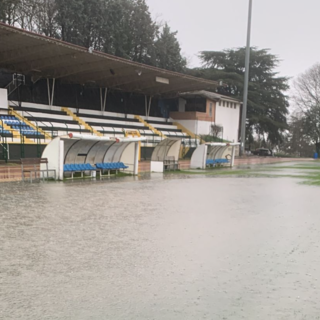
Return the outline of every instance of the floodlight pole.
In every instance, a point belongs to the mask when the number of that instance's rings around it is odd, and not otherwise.
[[[242,119],[241,120],[241,144],[240,153],[242,156],[245,152],[246,127],[247,110],[248,92],[249,75],[250,61],[250,45],[251,31],[252,9],[252,0],[249,0],[248,26],[247,33],[247,43],[246,47],[245,66],[244,90],[243,97]]]

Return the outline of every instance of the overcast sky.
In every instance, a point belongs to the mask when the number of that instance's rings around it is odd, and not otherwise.
[[[281,75],[293,77],[303,72],[317,62],[320,62],[320,42],[319,38],[320,30],[319,14],[320,10],[320,0],[253,0],[253,11],[251,45],[261,48],[270,48],[272,53],[277,55],[281,60],[279,70]],[[196,54],[202,50],[211,50],[215,51],[243,46],[246,44],[246,35],[249,0],[146,0],[153,16],[159,21],[167,21],[172,29],[178,31],[178,38],[181,45],[183,54],[188,58],[189,66],[199,66],[200,62]]]

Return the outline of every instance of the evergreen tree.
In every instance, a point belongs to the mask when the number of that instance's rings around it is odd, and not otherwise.
[[[183,71],[186,66],[186,59],[182,57],[180,45],[176,37],[177,32],[171,32],[170,28],[166,22],[163,28],[162,32],[155,43],[156,59],[156,65],[161,68],[168,69],[174,71],[179,71],[179,72]]]
[[[285,92],[289,87],[287,78],[278,76],[275,70],[279,62],[276,56],[271,54],[265,49],[259,50],[251,47],[249,83],[247,120],[247,139],[252,142],[254,133],[261,135],[267,135],[267,140],[274,144],[278,144],[282,139],[282,133],[287,127],[286,117],[288,113],[289,102]],[[245,66],[245,48],[214,52],[201,52],[200,57],[204,64],[203,68],[192,70],[191,73],[195,75],[218,81],[225,84],[218,87],[218,92],[222,94],[232,96],[242,101]]]
[[[84,0],[67,0],[69,1],[61,0],[56,0],[57,9],[57,13],[56,20],[60,30],[60,36],[61,40],[79,45],[81,44],[80,31],[79,29],[82,22],[83,15],[82,14],[84,6]]]
[[[152,65],[157,65],[173,70],[182,70],[186,63],[180,54],[180,47],[176,37],[176,33],[171,33],[170,28],[166,25],[160,37],[158,37],[159,28],[152,18],[145,0],[0,0],[0,18],[3,22],[35,32],[60,39],[80,46],[89,47],[131,60]]]
[[[15,25],[17,21],[18,23],[19,18],[19,14],[22,3],[21,0],[1,0],[0,3],[0,21],[4,23],[6,23],[10,25]]]
[[[302,128],[301,132],[309,139],[311,143],[315,145],[316,150],[320,155],[320,64],[318,63],[302,74],[295,79],[294,84],[295,93],[293,99],[296,109],[296,117],[302,124]]]
[[[138,62],[142,63],[146,63],[150,64],[152,59],[154,41],[156,37],[158,30],[156,23],[152,21],[151,15],[149,9],[144,0],[137,0],[133,2],[133,9],[131,19],[130,27],[131,31],[128,35],[131,37],[132,45],[131,59]]]

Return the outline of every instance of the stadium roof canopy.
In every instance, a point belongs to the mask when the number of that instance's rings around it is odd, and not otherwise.
[[[64,82],[84,85],[89,84],[104,88],[111,88],[129,92],[134,92],[152,96],[162,95],[163,96],[177,96],[181,92],[200,90],[213,90],[218,86],[216,82],[186,75],[142,64],[97,51],[75,45],[41,35],[30,32],[0,23],[0,67],[18,73],[20,73],[31,76],[35,81],[42,78],[53,79],[58,79]]]
[[[180,97],[188,99],[193,98],[197,98],[199,97],[209,99],[213,101],[218,101],[223,100],[231,102],[241,103],[241,101],[228,96],[223,95],[216,93],[203,90],[199,91],[185,92],[179,95]]]

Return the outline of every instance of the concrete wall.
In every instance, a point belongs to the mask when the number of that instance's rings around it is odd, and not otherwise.
[[[210,134],[210,133],[212,122],[206,121],[188,120],[178,120],[176,121],[192,132],[198,135],[206,135]]]
[[[0,89],[0,110],[1,108],[8,109],[8,102],[7,93],[7,89]]]
[[[216,109],[216,102],[208,99],[206,101],[206,112],[197,112],[193,111],[185,112],[183,111],[185,108],[184,104],[185,100],[179,98],[179,112],[171,112],[170,115],[173,120],[178,122],[189,130],[197,135],[207,135],[211,133],[211,125],[215,123]],[[211,113],[210,111],[211,108]]]
[[[231,103],[226,101],[220,101],[216,107],[216,124],[223,127],[223,139],[233,142],[237,142],[238,140],[239,121],[240,115],[240,104]]]

